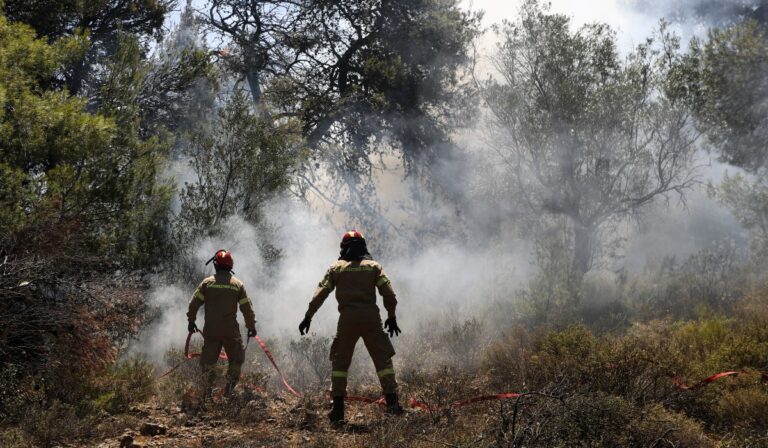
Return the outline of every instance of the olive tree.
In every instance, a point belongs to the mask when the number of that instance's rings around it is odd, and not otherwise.
[[[578,282],[591,267],[601,242],[600,234],[616,229],[613,225],[628,217],[635,216],[655,200],[676,195],[681,196],[697,181],[692,162],[699,133],[693,128],[687,104],[674,89],[673,79],[681,74],[678,41],[661,28],[657,39],[648,39],[624,59],[617,53],[615,34],[606,24],[592,24],[573,30],[567,16],[550,13],[535,0],[523,4],[518,20],[499,27],[500,44],[494,61],[499,76],[484,83],[483,94],[491,116],[493,135],[492,144],[512,194],[526,215],[538,222],[564,217],[570,233],[572,277]]]
[[[711,29],[705,41],[693,40],[687,62],[690,67],[689,76],[683,79],[689,96],[693,98],[692,104],[699,127],[707,136],[709,142],[719,155],[721,161],[743,170],[751,176],[742,175],[726,176],[718,189],[714,190],[723,203],[729,207],[742,225],[753,232],[753,254],[764,257],[768,254],[768,182],[765,175],[768,170],[768,79],[765,74],[768,69],[768,32],[763,24],[752,19],[722,28]]]

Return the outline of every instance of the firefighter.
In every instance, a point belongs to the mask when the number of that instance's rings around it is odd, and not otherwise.
[[[344,399],[346,395],[347,377],[357,339],[362,339],[374,363],[386,401],[386,412],[398,415],[404,412],[399,403],[392,358],[395,353],[393,346],[384,331],[386,327],[390,337],[401,334],[395,315],[397,300],[390,281],[379,264],[370,257],[364,237],[360,232],[353,230],[342,235],[340,258],[331,266],[318,286],[299,329],[301,335],[308,333],[312,318],[328,296],[335,288],[339,314],[337,332],[330,349],[330,360],[332,364],[332,395],[333,403],[329,418],[334,425],[344,422]],[[379,309],[376,304],[376,288],[383,297],[383,303],[388,315],[383,329]]]
[[[209,398],[215,378],[214,366],[223,347],[227,355],[228,361],[227,379],[225,395],[231,394],[240,378],[241,369],[245,359],[245,353],[238,323],[236,318],[238,305],[244,317],[248,338],[256,336],[255,315],[243,283],[233,275],[233,257],[229,251],[219,249],[208,263],[213,262],[215,274],[204,279],[197,288],[189,303],[188,314],[188,329],[190,333],[198,331],[195,321],[199,308],[204,305],[205,315],[205,324],[202,332],[204,340],[200,361],[205,383],[205,398]]]

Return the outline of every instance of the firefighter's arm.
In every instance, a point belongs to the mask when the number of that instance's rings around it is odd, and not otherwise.
[[[388,318],[394,318],[397,304],[396,295],[392,287],[391,282],[382,268],[380,268],[377,278],[376,286],[380,294],[383,298],[383,304],[388,314]]]
[[[314,315],[322,305],[326,299],[335,288],[332,269],[329,269],[323,279],[318,285],[311,300],[307,311],[304,318],[311,320]]]
[[[240,290],[240,294],[238,303],[241,311],[244,317],[246,329],[247,327],[250,331],[255,329],[255,314],[252,307],[251,302],[243,285]]]
[[[189,302],[188,310],[187,314],[188,322],[193,323],[195,322],[197,313],[199,309],[204,303],[205,298],[204,295],[204,285],[201,283],[196,289],[192,297]]]

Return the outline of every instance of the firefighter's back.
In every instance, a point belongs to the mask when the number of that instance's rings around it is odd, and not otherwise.
[[[340,317],[340,322],[375,322],[380,321],[379,309],[376,303],[376,283],[383,269],[375,260],[365,260],[353,261],[339,260],[331,267],[334,283],[336,287],[336,295]]]
[[[244,287],[242,282],[229,272],[219,271],[215,275],[205,278],[201,284],[201,289],[204,295],[205,323],[204,333],[214,336],[221,336],[233,333],[237,334],[239,330],[237,322],[237,312],[239,303],[243,295]]]

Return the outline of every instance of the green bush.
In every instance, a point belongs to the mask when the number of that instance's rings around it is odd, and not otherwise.
[[[154,367],[146,359],[139,357],[131,357],[123,361],[116,363],[101,382],[101,389],[94,403],[98,409],[102,409],[113,414],[126,412],[133,404],[142,402],[150,398],[155,393],[155,374]]]

